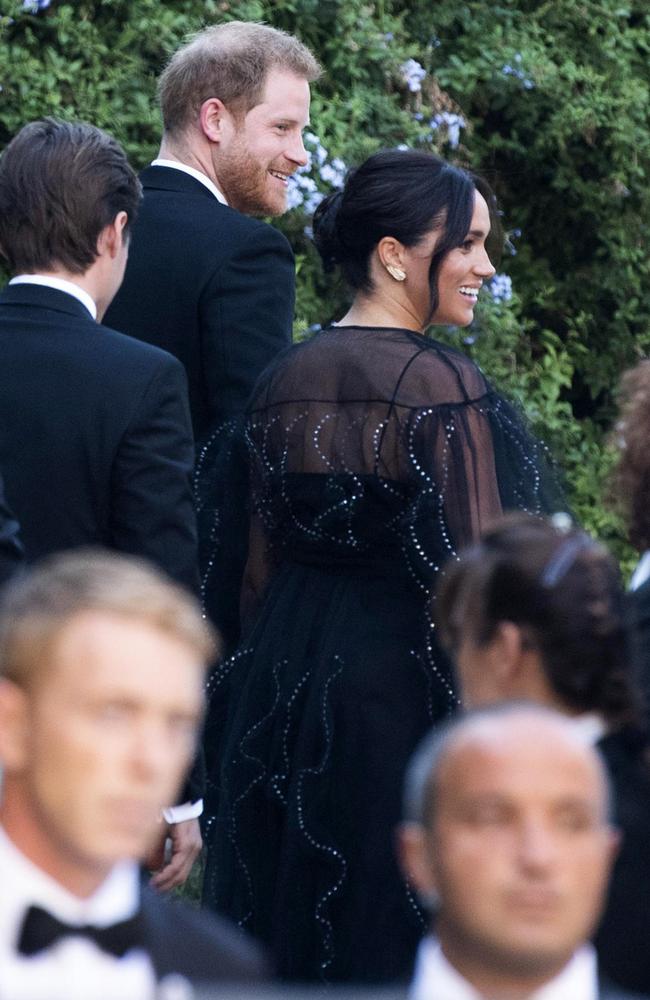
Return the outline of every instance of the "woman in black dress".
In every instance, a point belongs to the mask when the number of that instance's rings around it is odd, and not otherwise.
[[[249,406],[247,422],[252,507],[249,556],[242,594],[243,640],[236,654],[217,670],[211,684],[207,739],[210,780],[206,806],[207,865],[204,900],[268,943],[282,978],[300,980],[383,982],[408,975],[425,921],[394,860],[393,831],[400,814],[400,791],[405,764],[424,731],[457,707],[454,679],[436,641],[429,598],[442,565],[506,508],[543,509],[543,451],[529,438],[515,410],[496,394],[472,360],[422,333],[430,324],[469,325],[481,286],[495,273],[485,247],[491,227],[490,195],[470,174],[425,153],[391,151],[375,154],[348,178],[344,191],[324,201],[314,219],[315,239],[324,259],[338,261],[355,294],[349,312],[338,322],[282,355],[261,377]]]
[[[650,768],[636,685],[628,651],[624,611],[624,595],[617,566],[605,548],[574,527],[558,528],[544,519],[510,515],[486,533],[480,542],[463,552],[443,580],[437,603],[438,625],[455,661],[462,700],[469,708],[515,699],[542,703],[573,717],[577,732],[600,751],[612,781],[615,821],[623,835],[611,882],[607,906],[595,940],[601,969],[617,984],[644,994],[650,993],[650,956],[647,946],[650,909]]]

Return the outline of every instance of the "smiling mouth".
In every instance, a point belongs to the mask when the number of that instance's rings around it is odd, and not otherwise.
[[[269,170],[269,174],[282,182],[286,186],[288,185],[288,181],[290,175],[273,170]]]
[[[461,286],[458,291],[465,297],[469,299],[474,303],[477,301],[479,294],[480,287],[466,286]]]

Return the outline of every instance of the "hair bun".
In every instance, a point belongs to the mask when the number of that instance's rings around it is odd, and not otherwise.
[[[313,225],[314,242],[321,257],[327,272],[342,261],[343,249],[339,235],[337,221],[343,197],[343,192],[339,190],[333,192],[321,201],[314,214],[312,226]]]

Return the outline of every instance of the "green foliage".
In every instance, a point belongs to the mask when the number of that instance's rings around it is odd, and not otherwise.
[[[20,0],[0,0],[0,146],[26,121],[47,113],[88,119],[116,134],[138,168],[156,153],[161,122],[155,104],[155,79],[167,56],[188,33],[226,18],[259,19],[298,34],[318,54],[326,72],[314,90],[312,125],[330,164],[338,158],[350,166],[380,147],[402,144],[431,148],[486,175],[495,187],[516,252],[499,266],[511,276],[516,294],[508,301],[492,301],[488,294],[471,330],[449,330],[443,335],[474,355],[494,381],[519,399],[566,469],[573,507],[583,521],[625,555],[621,527],[602,502],[610,459],[603,440],[613,416],[612,392],[622,370],[650,348],[650,257],[647,248],[650,219],[650,190],[646,182],[650,160],[650,17],[645,0],[546,0],[436,0],[376,0],[78,0],[55,0],[37,13],[29,13]],[[314,190],[278,223],[294,244],[298,265],[297,325],[301,330],[327,321],[342,310],[346,293],[332,276],[324,276],[306,231]],[[327,193],[332,180],[316,163],[308,176],[317,192]],[[410,58],[427,72],[408,83],[403,67]]]

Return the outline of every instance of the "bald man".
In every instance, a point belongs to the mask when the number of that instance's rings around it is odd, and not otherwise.
[[[410,1000],[581,1000],[622,1000],[632,995],[603,982],[599,976],[594,949],[587,943],[601,911],[618,837],[609,822],[609,792],[601,761],[593,749],[584,745],[565,718],[549,710],[524,705],[503,705],[465,715],[425,741],[411,762],[406,783],[406,818],[398,834],[404,870],[422,898],[436,911],[435,932],[421,943]]]

